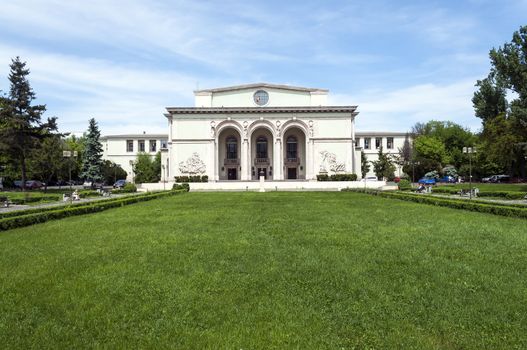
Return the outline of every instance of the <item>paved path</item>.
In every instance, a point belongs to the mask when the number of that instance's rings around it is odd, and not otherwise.
[[[515,204],[519,204],[524,205],[527,207],[527,200],[523,199],[524,200],[512,200],[498,199],[483,197],[473,197],[471,198],[479,201],[483,201],[491,203]],[[439,197],[451,199],[460,199],[469,200],[471,199],[467,196],[454,195],[442,194],[436,194],[432,193],[431,195],[437,197]]]
[[[58,202],[51,202],[33,205],[11,205],[7,208],[3,207],[0,207],[0,214],[7,212],[23,210],[36,208],[59,207],[63,207],[68,206],[71,202],[56,201]],[[104,197],[100,196],[96,197],[81,198],[81,199],[77,201],[73,201],[73,204],[91,202],[118,198],[126,196],[140,194],[141,192],[135,193],[112,194],[111,197]]]

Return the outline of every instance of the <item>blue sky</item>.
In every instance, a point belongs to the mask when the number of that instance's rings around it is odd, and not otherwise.
[[[40,103],[48,104],[47,116],[58,116],[61,132],[80,132],[85,131],[89,117],[97,118],[104,134],[132,132],[167,132],[166,121],[163,115],[165,106],[193,106],[193,89],[208,88],[256,82],[268,82],[330,89],[330,104],[359,105],[357,128],[362,131],[406,131],[417,121],[451,120],[475,130],[479,130],[480,122],[473,114],[471,100],[476,80],[485,77],[489,70],[488,51],[510,40],[514,31],[527,24],[527,0],[503,1],[472,0],[464,1],[228,1],[103,1],[42,1],[19,0],[3,2],[0,14],[0,89],[7,91],[10,58],[19,55],[31,68],[30,80]]]

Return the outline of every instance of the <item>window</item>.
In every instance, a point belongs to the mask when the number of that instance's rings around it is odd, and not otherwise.
[[[258,138],[256,144],[256,158],[267,158],[267,140],[265,137],[261,136],[259,137]]]
[[[370,146],[371,138],[364,138],[364,149],[370,149]]]
[[[356,138],[355,141],[355,145],[356,147],[360,147],[360,138]]]
[[[387,137],[387,149],[393,149],[394,147],[394,138],[392,137]]]
[[[126,141],[127,149],[126,147],[127,151],[127,152],[131,152],[135,151],[133,149],[133,140],[128,140]]]
[[[167,147],[167,140],[160,140],[160,148],[162,149],[166,149]]]
[[[228,137],[226,141],[227,159],[237,159],[237,141],[235,137],[231,136],[229,137]]]
[[[145,141],[143,140],[139,140],[138,143],[139,152],[145,152]]]
[[[156,148],[157,144],[156,140],[150,140],[149,143],[149,148],[150,152],[156,152]]]
[[[382,138],[380,137],[376,137],[375,140],[375,145],[376,149],[380,149],[378,148],[382,147]]]
[[[269,96],[267,92],[263,90],[259,90],[255,92],[253,98],[255,103],[259,106],[264,106],[268,103],[269,99]]]
[[[286,147],[287,159],[296,159],[297,157],[297,141],[296,137],[292,136],[290,136],[289,138],[288,136],[286,143]]]

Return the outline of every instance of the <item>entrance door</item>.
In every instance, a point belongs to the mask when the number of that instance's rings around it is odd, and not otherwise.
[[[297,179],[297,169],[295,168],[288,168],[287,173],[287,178],[290,179]]]
[[[267,180],[267,168],[258,168],[258,172],[257,176],[258,180],[263,174],[265,180],[266,178]]]
[[[237,180],[237,168],[228,168],[228,180]]]

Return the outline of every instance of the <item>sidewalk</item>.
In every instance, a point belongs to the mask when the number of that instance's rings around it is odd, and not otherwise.
[[[8,212],[24,210],[37,208],[58,207],[65,207],[71,205],[69,204],[74,204],[92,202],[101,201],[105,200],[118,198],[126,196],[141,194],[141,192],[134,193],[112,194],[111,197],[101,197],[103,196],[95,197],[82,198],[79,200],[71,202],[69,201],[65,202],[63,201],[51,202],[33,205],[11,205],[7,208],[3,207],[0,207],[0,214]]]

